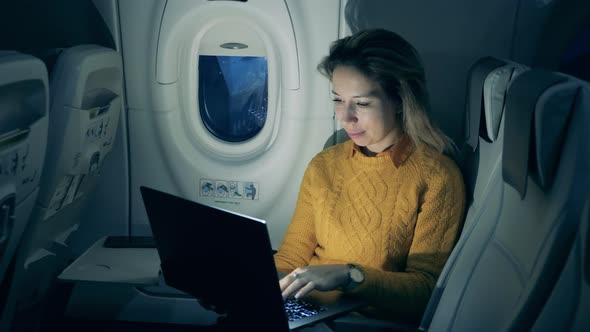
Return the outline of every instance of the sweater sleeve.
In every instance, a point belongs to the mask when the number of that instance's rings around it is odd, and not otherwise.
[[[312,190],[314,169],[312,161],[308,166],[304,174],[300,187],[298,198],[293,216],[291,222],[288,227],[283,240],[274,257],[277,269],[282,272],[289,272],[298,267],[307,266],[311,259],[317,246],[317,241],[315,231],[315,226],[312,199],[313,201]]]
[[[438,277],[455,244],[462,223],[465,203],[465,191],[462,177],[456,165],[449,159],[444,159],[438,168],[425,173],[425,185],[418,211],[413,238],[407,258],[405,271],[399,272],[391,272],[365,267],[366,281],[350,292],[367,300],[368,303],[379,310],[368,310],[379,318],[417,322],[422,316]]]

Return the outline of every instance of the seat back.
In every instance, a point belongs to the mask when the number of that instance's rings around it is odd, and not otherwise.
[[[49,103],[47,70],[42,61],[32,56],[12,51],[2,51],[0,55],[0,284],[0,315],[3,311],[7,293],[10,287],[14,269],[15,255],[28,222],[37,196],[45,156],[48,125],[48,107]]]
[[[588,168],[588,141],[581,133],[582,128],[589,126],[583,115],[588,109],[580,106],[580,83],[562,75],[538,70],[529,70],[514,79],[508,88],[504,118],[497,133],[505,139],[502,146],[502,177],[492,182],[491,197],[486,199],[480,215],[477,219],[448,277],[446,286],[429,326],[429,330],[461,330],[518,331],[529,330],[541,311],[562,270],[580,222],[590,177],[585,172]]]
[[[69,233],[77,228],[80,212],[99,178],[101,165],[111,151],[118,125],[120,114],[122,87],[122,69],[121,58],[117,51],[97,45],[80,45],[64,50],[58,57],[50,77],[50,91],[52,98],[50,111],[49,144],[45,170],[43,176],[35,216],[35,229],[32,234],[31,247],[40,248],[56,241],[63,244]]]
[[[452,310],[460,299],[460,294],[452,290],[448,292],[449,284],[451,289],[459,287],[466,280],[470,268],[475,265],[479,254],[484,248],[484,239],[492,232],[494,225],[494,215],[499,210],[500,186],[502,172],[503,120],[506,105],[505,98],[506,91],[511,82],[528,68],[522,65],[493,57],[485,57],[475,62],[470,69],[468,80],[466,110],[466,137],[457,157],[466,185],[468,207],[462,232],[438,279],[420,324],[420,329],[427,330],[435,314],[442,315],[447,310]]]
[[[513,331],[530,330],[532,326],[544,329],[548,328],[537,324],[542,314],[565,324],[564,331],[570,327],[577,331],[581,326],[590,327],[590,320],[586,314],[566,313],[567,304],[555,312],[547,306],[551,297],[562,298],[565,288],[571,291],[577,288],[580,292],[568,301],[579,301],[581,308],[588,308],[588,282],[568,285],[564,287],[563,282],[572,276],[579,280],[585,277],[582,269],[572,270],[572,261],[584,257],[580,252],[589,218],[590,197],[588,188],[590,184],[590,141],[586,133],[590,125],[590,85],[586,82],[558,73],[537,71],[523,77],[510,93],[514,106],[528,110],[534,109],[527,159],[520,153],[525,150],[527,140],[518,141],[509,148],[505,147],[508,153],[503,168],[505,182],[510,185],[510,193],[519,194],[523,201],[538,199],[542,202],[531,207],[535,213],[519,222],[517,231],[528,233],[527,242],[528,246],[537,250],[523,251],[514,246],[510,248],[516,260],[521,261],[529,276],[515,310],[518,314],[508,328]],[[518,131],[527,132],[527,126],[517,124],[526,118],[520,112],[513,115],[515,126],[507,134],[512,133],[515,138]],[[512,213],[508,205],[507,216]],[[534,232],[527,232],[527,228],[534,229]]]
[[[101,165],[112,148],[120,116],[122,88],[122,70],[121,57],[115,50],[95,45],[80,45],[66,49],[58,56],[50,76],[51,103],[47,153],[37,201],[33,210],[30,223],[25,233],[15,272],[18,281],[10,292],[8,303],[13,305],[3,319],[9,322],[15,330],[35,330],[34,326],[27,325],[34,321],[34,313],[42,312],[57,276],[67,265],[73,255],[68,245],[73,233],[79,226],[81,213],[100,176]]]

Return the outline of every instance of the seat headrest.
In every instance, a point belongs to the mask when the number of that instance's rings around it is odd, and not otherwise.
[[[478,145],[479,140],[480,124],[481,118],[483,115],[483,89],[484,83],[489,73],[496,68],[506,65],[507,61],[492,57],[483,57],[475,62],[470,68],[468,73],[467,88],[467,98],[465,114],[466,131],[465,140],[470,147],[472,151],[475,151]]]
[[[497,140],[502,116],[506,105],[505,100],[506,93],[512,81],[519,75],[529,69],[526,66],[515,63],[508,63],[500,67],[494,69],[487,75],[483,87],[483,119],[479,120],[481,121],[479,136],[489,142],[493,142]]]
[[[562,149],[565,133],[569,125],[569,121],[575,109],[590,109],[590,101],[588,90],[582,88],[579,81],[575,80],[570,80],[549,88],[539,99],[534,117],[535,123],[534,137],[535,141],[535,162],[536,166],[534,180],[544,189],[549,188],[553,180]]]
[[[473,151],[477,148],[480,136],[491,143],[497,139],[501,120],[505,103],[505,93],[512,80],[521,73],[528,69],[526,66],[506,60],[488,56],[480,59],[473,64],[469,71],[467,93],[468,97],[466,113],[466,141]]]
[[[61,107],[65,105],[76,108],[84,108],[89,106],[84,105],[87,101],[88,94],[101,87],[107,93],[113,93],[117,95],[121,95],[122,83],[121,79],[122,71],[121,58],[116,50],[93,44],[83,44],[71,47],[60,52],[54,66],[50,80],[50,86],[53,93],[52,109],[56,107]]]
[[[558,73],[541,70],[531,70],[519,76],[510,87],[507,94],[507,103],[504,134],[503,176],[505,181],[513,187],[524,197],[526,193],[526,183],[528,174],[544,191],[551,186],[560,157],[565,134],[574,110],[589,107],[590,100],[587,89],[582,89],[583,83],[576,79]]]

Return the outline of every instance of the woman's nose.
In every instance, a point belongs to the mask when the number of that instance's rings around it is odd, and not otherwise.
[[[355,122],[358,120],[356,116],[356,112],[353,106],[354,105],[345,105],[340,113],[339,121],[346,123],[351,122]]]

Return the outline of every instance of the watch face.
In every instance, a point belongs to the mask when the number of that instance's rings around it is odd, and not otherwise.
[[[350,270],[350,277],[354,282],[359,283],[363,281],[364,281],[364,275],[362,271],[355,267]]]

